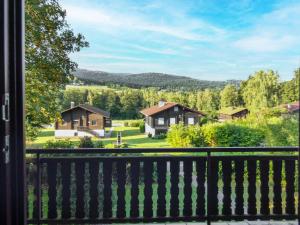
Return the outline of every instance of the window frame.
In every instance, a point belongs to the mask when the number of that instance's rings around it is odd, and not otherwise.
[[[165,118],[163,117],[159,117],[157,121],[157,125],[165,125]]]

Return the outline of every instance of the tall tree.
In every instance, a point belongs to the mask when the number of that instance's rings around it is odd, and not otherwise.
[[[59,97],[59,90],[63,88],[72,77],[72,72],[77,68],[77,64],[69,59],[69,53],[78,52],[81,48],[89,46],[82,34],[74,34],[66,21],[66,11],[62,9],[57,0],[27,0],[25,6],[25,57],[26,69],[25,73],[26,95],[26,121],[27,137],[33,138],[36,134],[37,129],[43,125],[53,123],[57,117],[60,107],[58,99]]]
[[[220,101],[219,95],[219,91],[218,90],[206,89],[203,91],[198,92],[197,97],[197,108],[198,110],[202,110],[205,112],[213,114],[219,109]]]
[[[220,103],[222,108],[225,107],[234,107],[239,105],[239,96],[238,89],[233,85],[229,84],[224,87],[224,88],[220,93]]]
[[[279,76],[275,71],[269,70],[271,71],[261,71],[257,72],[242,84],[242,91],[243,99],[247,107],[253,110],[260,109],[266,107],[273,107],[279,103]]]
[[[281,84],[281,88],[282,100],[281,98],[282,103],[288,103],[296,101],[299,101],[299,94],[300,96],[299,89],[300,69],[299,67],[296,71],[295,69],[294,77],[292,80],[284,82]]]

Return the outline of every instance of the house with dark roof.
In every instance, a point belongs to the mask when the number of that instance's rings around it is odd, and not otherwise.
[[[182,122],[186,125],[194,125],[199,124],[200,120],[205,114],[201,112],[194,110],[177,103],[173,102],[167,102],[163,100],[159,100],[159,104],[142,110],[139,112],[145,116],[145,130],[146,134],[150,134],[153,136],[157,135],[161,133],[166,133],[172,124],[177,124]]]
[[[241,118],[243,118],[247,116],[249,112],[250,111],[246,108],[240,107],[229,107],[221,109],[220,108],[219,113],[218,120],[221,122],[228,120],[236,119]]]
[[[55,136],[58,137],[86,136],[90,136],[105,137],[105,127],[111,127],[110,113],[96,107],[92,106],[88,104],[81,104],[74,107],[74,103],[71,103],[71,107],[65,111],[61,112],[61,120],[55,122]]]

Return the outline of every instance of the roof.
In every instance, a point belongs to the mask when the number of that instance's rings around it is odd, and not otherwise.
[[[300,111],[299,110],[299,101],[297,101],[295,102],[286,104],[282,105],[282,106],[290,112]]]
[[[245,111],[243,110],[248,110],[247,108],[241,107],[233,108],[235,107],[225,107],[227,108],[223,108],[219,110],[219,112],[220,114],[231,115],[231,116],[240,112]]]
[[[105,117],[110,117],[110,113],[108,112],[93,106],[92,106],[88,104],[81,104],[72,108],[70,108],[62,112],[63,113],[73,110],[76,108],[81,108],[94,113],[103,115]]]
[[[178,103],[171,102],[167,102],[162,106],[160,107],[157,105],[141,110],[140,113],[147,116],[151,116],[158,113],[166,110],[171,108],[175,106],[181,106],[183,108],[196,113],[203,115],[205,115],[204,113],[197,111],[181,105]]]

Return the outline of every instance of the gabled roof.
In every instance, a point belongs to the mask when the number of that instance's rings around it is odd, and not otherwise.
[[[197,111],[181,105],[177,103],[171,102],[167,102],[162,106],[160,106],[156,105],[142,110],[139,112],[146,116],[151,116],[156,114],[160,112],[162,112],[175,106],[180,106],[185,109],[189,111],[197,113],[202,115],[206,115],[204,113]]]
[[[70,108],[62,112],[63,113],[73,110],[77,108],[81,108],[93,113],[100,114],[104,116],[105,117],[110,117],[110,113],[101,109],[98,108],[90,105],[88,104],[81,104],[72,108]]]
[[[236,114],[245,110],[249,110],[247,108],[241,107],[233,108],[235,107],[228,107],[226,108],[220,109],[219,112],[220,114],[229,115],[231,116]]]

